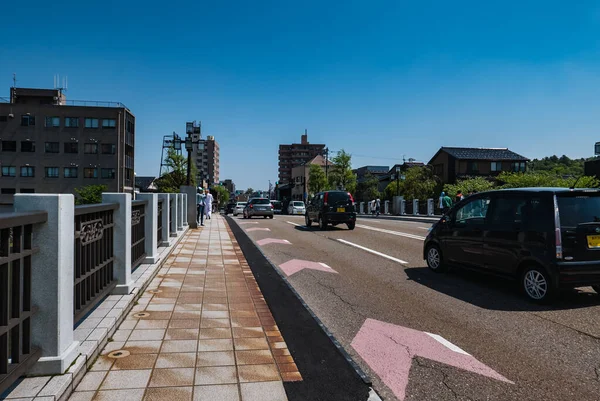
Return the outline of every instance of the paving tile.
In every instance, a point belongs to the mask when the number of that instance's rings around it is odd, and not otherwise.
[[[262,326],[261,322],[258,318],[254,318],[250,317],[251,318],[243,317],[231,317],[231,323],[233,327],[257,327]]]
[[[202,309],[202,303],[183,303],[181,304],[177,304],[175,307],[175,311],[179,312],[180,311],[184,312],[187,311],[201,311]]]
[[[229,312],[225,311],[215,311],[205,310],[203,311],[202,312],[202,317],[203,319],[208,318],[229,318]]]
[[[112,370],[133,370],[148,369],[152,369],[157,358],[157,354],[133,354],[123,358],[115,359],[115,362],[111,369]]]
[[[229,319],[210,319],[202,318],[200,327],[203,328],[217,328],[230,327],[231,323]]]
[[[133,330],[123,329],[119,329],[112,335],[112,339],[115,341],[127,341],[132,331]]]
[[[244,351],[236,351],[236,359],[238,365],[263,364],[271,364],[276,363],[272,355],[270,350],[246,350]]]
[[[196,367],[195,384],[198,385],[227,384],[237,383],[238,381],[236,373],[236,366],[219,366],[217,367]]]
[[[274,381],[272,382],[240,383],[240,387],[242,396],[242,401],[288,401],[282,381]]]
[[[104,371],[109,370],[112,365],[114,361],[114,359],[104,356],[100,355],[94,362],[93,364],[89,370],[92,371]]]
[[[210,352],[198,352],[197,357],[197,367],[212,366],[228,366],[235,365],[235,360],[233,351],[214,351]]]
[[[236,350],[255,350],[262,349],[267,350],[269,349],[269,345],[267,341],[264,337],[259,338],[234,338],[234,344]]]
[[[83,378],[76,388],[76,391],[94,391],[98,389],[106,376],[108,372],[106,371],[88,371],[83,377]]]
[[[148,388],[144,397],[144,401],[191,401],[193,394],[193,387],[178,387],[156,388]]]
[[[284,382],[289,382],[302,381],[303,379],[300,373],[298,372],[281,372],[281,375]]]
[[[232,338],[232,333],[230,328],[201,328],[199,335],[199,339],[225,338]]]
[[[231,339],[208,339],[204,340],[198,340],[198,352],[207,351],[224,351],[233,350],[233,343]]]
[[[229,309],[227,304],[225,303],[205,303],[204,306],[203,310],[211,311],[226,311]]]
[[[260,338],[264,338],[265,333],[261,327],[235,327],[232,329],[234,338],[253,338],[251,337]]]
[[[139,323],[135,326],[135,330],[141,330],[162,329],[166,329],[169,323],[169,320],[139,320]]]
[[[227,384],[225,385],[214,385],[198,386],[194,387],[194,396],[193,401],[240,401],[238,386],[235,384]]]
[[[86,392],[73,392],[69,398],[68,397],[68,401],[92,401],[93,398],[95,394],[95,391],[88,391]]]
[[[117,390],[103,391],[99,391],[93,400],[94,401],[142,401],[145,389],[127,389],[125,390]]]
[[[109,371],[105,379],[100,388],[102,390],[123,389],[146,388],[152,371],[153,370],[148,369],[144,370],[131,370]]]
[[[176,320],[187,319],[196,319],[202,316],[200,311],[185,311],[187,312],[175,311],[177,312],[173,312],[172,319]]]
[[[197,354],[194,352],[190,353],[165,353],[159,354],[158,359],[157,357],[155,368],[191,368],[195,367],[196,360]]]
[[[161,353],[171,353],[192,352],[196,352],[197,346],[197,340],[166,340],[162,342]]]
[[[170,304],[156,303],[152,303],[152,302],[144,309],[149,312],[169,311],[173,311],[175,306],[174,302]]]
[[[199,329],[168,329],[165,336],[165,340],[185,340],[198,339],[199,335]]]
[[[238,374],[240,382],[249,382],[270,381],[281,380],[279,372],[275,364],[265,364],[261,365],[242,365],[238,366]]]
[[[195,318],[197,319],[177,320],[175,319],[171,320],[168,326],[170,328],[198,328],[200,325],[200,318]]]
[[[133,330],[129,337],[129,341],[151,341],[162,340],[165,334],[165,329],[146,329],[142,330]]]
[[[155,354],[159,352],[162,342],[160,341],[128,341],[123,348],[128,351],[132,354]]]
[[[174,387],[189,386],[193,385],[195,372],[194,368],[170,368],[168,369],[155,369],[152,374],[149,387]]]

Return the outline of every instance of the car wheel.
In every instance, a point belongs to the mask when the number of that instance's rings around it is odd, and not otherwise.
[[[270,214],[269,219],[273,219],[274,217],[275,216],[271,215]]]
[[[349,230],[354,230],[355,228],[355,222],[349,222],[348,221],[347,226]]]
[[[312,222],[309,217],[308,213],[306,213],[305,216],[305,225],[306,227],[310,227],[312,226]]]
[[[327,225],[326,221],[321,217],[323,216],[319,216],[319,221],[318,219],[319,227],[321,230],[325,230],[327,229]]]
[[[592,287],[596,293],[600,294],[600,285],[593,285]]]
[[[442,254],[440,248],[436,245],[430,245],[427,250],[426,255],[426,261],[429,268],[433,271],[437,273],[441,273],[446,271],[446,267],[443,262]]]
[[[522,290],[529,300],[538,303],[543,303],[549,301],[553,295],[553,290],[551,281],[546,271],[542,267],[536,266],[530,266],[525,269],[521,277],[521,288]]]
[[[265,219],[269,216],[264,216],[264,220]]]

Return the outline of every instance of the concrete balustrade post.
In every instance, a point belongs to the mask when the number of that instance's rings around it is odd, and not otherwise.
[[[417,199],[413,199],[413,215],[418,215],[419,213],[419,200]]]
[[[179,231],[183,231],[183,209],[184,205],[183,204],[183,194],[179,193],[177,194],[176,194],[178,199],[177,206],[178,204],[177,215],[177,230]]]
[[[177,226],[178,204],[178,200],[179,198],[177,194],[171,193],[169,195],[171,202],[171,206],[173,210],[173,216],[172,214],[169,228],[170,226],[170,237],[177,237]]]
[[[431,198],[427,200],[427,210],[428,216],[433,216],[434,214],[434,199]]]
[[[159,240],[161,246],[171,246],[170,233],[170,212],[169,214],[171,198],[170,198],[169,194],[160,193],[162,194],[158,194],[158,198],[163,201],[162,204],[162,236]]]
[[[188,226],[188,194],[182,191],[183,203],[182,214],[183,212],[183,225],[184,227]]]
[[[114,213],[114,226],[113,230],[114,236],[114,271],[113,276],[118,282],[116,287],[113,291],[113,294],[120,295],[125,295],[130,294],[134,286],[134,282],[131,276],[131,237],[132,201],[131,193],[102,193],[102,199],[103,203],[118,203],[119,207]]]
[[[196,188],[192,186],[181,186],[180,190],[186,194],[186,200],[187,221],[190,228],[198,228],[198,217],[196,201]]]
[[[155,264],[158,260],[158,251],[157,251],[159,240],[157,231],[158,229],[158,222],[157,218],[158,214],[158,194],[152,193],[141,193],[136,195],[138,200],[144,200],[148,201],[145,210],[145,219],[144,226],[145,230],[144,234],[145,238],[145,249],[146,257],[143,263]]]
[[[74,340],[74,235],[74,196],[70,194],[15,194],[14,199],[14,211],[19,212],[38,211],[42,210],[48,213],[47,223],[33,225],[33,243],[39,250],[31,259],[31,302],[39,309],[32,318],[31,333],[32,344],[42,349],[42,356],[28,374],[39,375],[52,375],[64,373],[79,355],[79,342]]]

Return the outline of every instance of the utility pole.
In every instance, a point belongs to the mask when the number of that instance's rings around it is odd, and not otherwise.
[[[326,179],[328,179],[328,157],[329,149],[327,148],[325,149],[326,159],[326,164],[325,168],[326,172]]]

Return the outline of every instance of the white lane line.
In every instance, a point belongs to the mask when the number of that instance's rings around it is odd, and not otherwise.
[[[370,230],[375,231],[386,233],[394,235],[401,236],[413,239],[424,241],[425,237],[412,234],[395,231],[379,228],[357,224],[356,227],[358,227]]]
[[[320,265],[326,268],[334,270],[331,268],[331,267],[324,263],[320,262],[319,263]]]
[[[451,350],[455,352],[463,354],[468,356],[472,356],[457,346],[453,344],[444,338],[438,335],[427,332],[423,332],[428,335]]]
[[[286,223],[296,226],[303,226],[303,225],[295,223],[290,221],[286,221]]]
[[[393,257],[379,252],[348,241],[341,239],[337,239],[337,241],[338,241],[345,244],[365,251],[374,254],[401,264],[409,264],[406,261],[399,259]]]
[[[429,228],[427,227],[417,227],[417,228],[425,230],[429,230]]]

